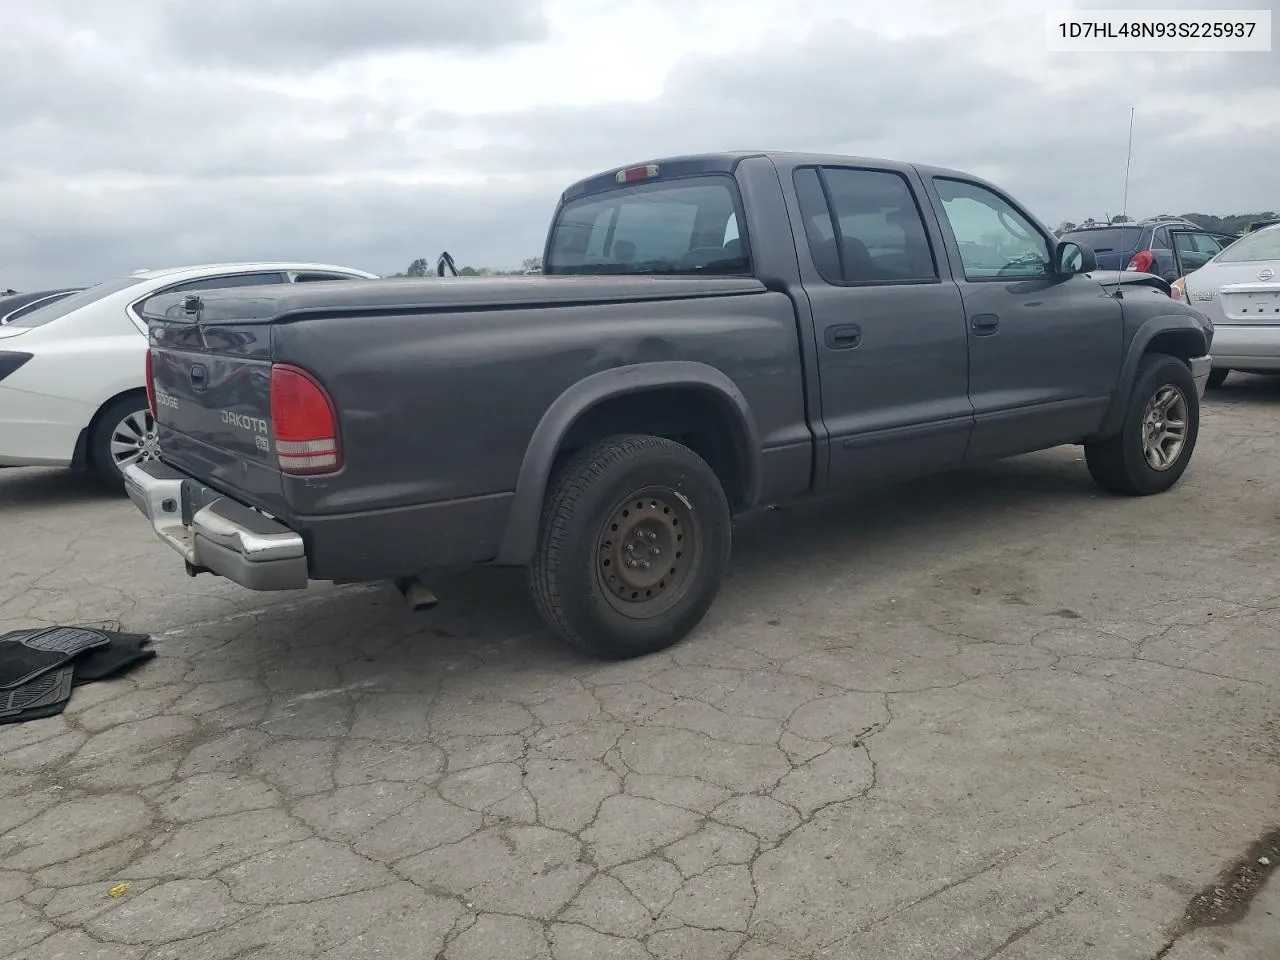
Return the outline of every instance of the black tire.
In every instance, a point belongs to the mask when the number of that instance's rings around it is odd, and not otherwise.
[[[530,591],[544,620],[563,639],[580,650],[604,659],[624,659],[658,651],[676,644],[697,626],[713,603],[727,570],[731,544],[731,517],[724,489],[711,467],[691,449],[665,438],[628,434],[605,439],[575,454],[555,476],[545,502],[536,551],[529,570]]]
[[[1164,492],[1177,483],[1190,461],[1198,435],[1200,404],[1193,377],[1187,363],[1165,354],[1148,354],[1141,360],[1120,433],[1106,440],[1085,444],[1085,457],[1091,476],[1100,487],[1113,493],[1130,496],[1144,496]],[[1143,433],[1148,406],[1165,387],[1177,388],[1185,405],[1186,430],[1182,447],[1170,464],[1163,469],[1153,468],[1144,452]]]
[[[1231,372],[1229,368],[1218,368],[1216,367],[1211,369],[1207,379],[1207,389],[1215,389],[1221,387]]]
[[[137,415],[149,425],[151,421],[145,393],[124,395],[112,401],[102,409],[96,419],[88,441],[88,470],[96,480],[109,487],[123,492],[123,476],[112,455],[111,444],[117,427],[130,416]],[[150,452],[145,458],[150,459]]]

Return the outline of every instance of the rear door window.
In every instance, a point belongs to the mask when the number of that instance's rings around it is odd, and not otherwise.
[[[297,283],[308,282],[335,281],[361,279],[350,275],[330,272],[307,272],[294,274],[293,282]]]
[[[263,272],[261,273],[246,273],[204,278],[184,282],[167,289],[168,293],[208,289],[221,289],[237,287],[278,284],[286,282],[285,274],[277,272]]]
[[[1175,268],[1178,275],[1182,276],[1200,268],[1221,251],[1222,247],[1217,239],[1205,232],[1186,230],[1170,230],[1170,240],[1175,256]]]
[[[826,167],[815,173],[810,167],[796,172],[796,185],[805,221],[810,225],[808,242],[819,270],[828,281],[855,284],[881,284],[937,281],[938,275],[925,224],[910,186],[900,174],[884,170]]]
[[[141,318],[149,300],[164,294],[205,290],[224,289],[237,287],[281,284],[287,282],[287,277],[283,272],[264,272],[236,274],[201,278],[184,282],[159,290],[133,306],[134,312]]]

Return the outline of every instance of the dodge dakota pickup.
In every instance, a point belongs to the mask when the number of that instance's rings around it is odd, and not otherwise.
[[[1179,481],[1195,446],[1214,329],[1203,315],[1138,274],[1100,273],[1086,245],[1062,241],[1005,191],[966,173],[900,162],[784,153],[736,153],[665,159],[601,173],[564,190],[548,233],[542,276],[340,282],[176,294],[149,304],[148,390],[158,428],[160,459],[127,469],[128,494],[193,575],[208,571],[254,590],[302,589],[310,581],[395,581],[409,596],[433,570],[478,564],[526,567],[536,605],[555,632],[592,655],[621,659],[668,647],[693,630],[713,603],[729,563],[733,517],[757,507],[1069,444],[1081,444],[1091,476],[1106,491],[1129,496],[1160,493]]]

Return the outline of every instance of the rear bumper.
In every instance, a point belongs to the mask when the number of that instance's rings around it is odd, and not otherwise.
[[[1208,377],[1214,364],[1214,357],[1206,356],[1191,359],[1190,364],[1192,374],[1199,397],[1203,397],[1206,391]]]
[[[301,535],[273,519],[213,491],[170,467],[152,462],[132,465],[124,469],[125,488],[130,498],[149,521],[158,537],[183,557],[189,573],[212,572],[249,589],[263,592],[306,588],[309,579],[305,544]]]
[[[1213,352],[1213,365],[1220,368],[1272,370],[1280,368],[1280,325],[1240,325],[1217,322],[1214,327]]]

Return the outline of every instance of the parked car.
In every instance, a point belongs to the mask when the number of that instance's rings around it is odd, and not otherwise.
[[[540,276],[357,283],[303,289],[263,288],[157,298],[146,309],[151,335],[149,378],[161,458],[125,469],[129,494],[192,575],[209,571],[256,590],[302,588],[312,579],[339,582],[398,580],[409,599],[431,600],[419,576],[437,568],[483,563],[528,567],[532,594],[546,621],[571,644],[604,657],[628,657],[664,648],[687,634],[710,608],[727,570],[732,516],[762,506],[1066,444],[1083,444],[1089,471],[1104,489],[1127,495],[1159,494],[1177,482],[1192,456],[1213,331],[1203,315],[1142,282],[1098,282],[1089,248],[1062,241],[1000,188],[964,173],[898,162],[792,154],[717,154],[663,160],[601,174],[567,188],[553,217]]]
[[[24,315],[33,312],[41,307],[78,292],[83,288],[74,287],[60,289],[11,294],[0,299],[0,327]]]
[[[109,280],[11,316],[0,329],[0,466],[70,466],[88,469],[107,482],[119,485],[123,466],[155,457],[156,436],[145,393],[146,325],[141,316],[148,302],[156,295],[236,286],[375,278],[374,274],[349,268],[307,263],[234,263],[140,271],[131,276]]]
[[[1280,218],[1268,218],[1251,222],[1242,233],[1247,233],[1254,232],[1268,226],[1280,224]]]
[[[1220,387],[1232,370],[1254,373],[1280,373],[1280,222],[1248,233],[1219,253],[1206,264],[1174,283],[1174,296],[1201,310],[1210,318],[1215,330],[1212,370],[1206,384],[1213,388]]]
[[[1157,275],[1170,283],[1182,275],[1175,262],[1170,231],[1177,229],[1192,237],[1190,250],[1184,255],[1185,266],[1193,269],[1207,262],[1209,258],[1235,239],[1233,235],[1215,233],[1202,229],[1193,222],[1179,218],[1161,217],[1134,223],[1082,227],[1062,234],[1060,239],[1087,245],[1093,249],[1100,268],[1106,270],[1126,270]]]

